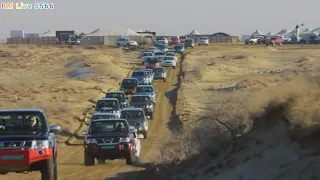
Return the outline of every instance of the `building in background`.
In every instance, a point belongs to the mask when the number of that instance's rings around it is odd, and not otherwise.
[[[24,30],[11,30],[10,33],[10,37],[13,38],[24,38]]]

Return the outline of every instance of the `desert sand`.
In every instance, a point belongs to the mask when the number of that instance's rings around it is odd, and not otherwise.
[[[171,168],[160,170],[159,174],[186,180],[197,179],[203,180],[212,179],[220,180],[257,179],[262,180],[279,179],[283,180],[306,179],[319,179],[319,150],[317,138],[317,126],[319,122],[319,105],[318,96],[320,92],[318,86],[320,50],[318,46],[309,45],[305,46],[293,45],[268,47],[261,45],[252,46],[242,45],[215,45],[205,48],[196,48],[189,51],[183,64],[182,79],[178,102],[180,119],[185,131],[184,137],[169,143],[172,150],[164,150],[157,163],[159,167],[166,165]],[[170,166],[170,162],[174,162],[175,167]]]

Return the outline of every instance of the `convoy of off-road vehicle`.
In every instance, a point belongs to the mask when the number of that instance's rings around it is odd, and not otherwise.
[[[182,44],[176,44],[173,50],[166,50],[166,48],[160,48],[154,47],[153,51],[148,52],[151,57],[142,56],[145,68],[138,68],[133,71],[131,77],[124,78],[120,84],[119,90],[115,91],[104,92],[105,96],[100,99],[93,105],[94,111],[91,118],[83,122],[89,127],[81,133],[86,137],[83,143],[84,149],[84,166],[94,166],[96,161],[103,164],[106,160],[119,159],[125,159],[127,164],[134,164],[138,162],[141,152],[141,139],[148,139],[149,125],[149,120],[153,120],[157,121],[154,116],[157,96],[157,91],[152,85],[155,80],[160,79],[166,82],[167,76],[167,69],[164,67],[171,63],[175,68],[177,61],[176,53],[183,54],[185,49]],[[23,173],[34,171],[41,171],[41,180],[57,180],[57,142],[53,134],[60,131],[60,126],[49,126],[45,113],[39,109],[16,109],[12,110],[0,110],[0,174],[6,174],[10,172]]]

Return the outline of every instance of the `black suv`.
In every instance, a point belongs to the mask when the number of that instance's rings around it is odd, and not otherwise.
[[[108,93],[107,91],[105,98],[117,98],[121,106],[121,108],[123,108],[127,107],[128,103],[127,101],[128,97],[126,97],[125,93],[121,91],[109,91]]]
[[[136,88],[139,84],[139,83],[138,79],[134,78],[124,78],[122,81],[122,83],[119,83],[120,87],[120,91],[124,92],[126,94],[130,94],[135,93]]]
[[[144,110],[145,114],[145,115],[150,116],[150,119],[153,119],[154,109],[154,104],[150,96],[148,95],[133,95],[130,102],[130,106],[134,107],[135,108],[142,108]]]
[[[319,44],[320,43],[320,39],[316,36],[310,36],[309,39],[309,44]]]
[[[41,171],[41,180],[57,180],[57,142],[52,133],[60,131],[60,126],[49,126],[48,121],[43,111],[39,109],[16,109],[12,110],[0,110],[0,174],[6,174],[10,172],[23,173],[33,171]]]
[[[138,162],[139,160],[141,145],[140,141],[137,137],[137,130],[133,127],[129,126],[128,122],[124,119],[113,119],[109,120],[105,119],[98,120],[92,121],[88,129],[83,131],[81,134],[86,135],[84,142],[84,162],[85,166],[95,166],[95,158],[100,162],[109,159],[120,159],[125,158],[127,164],[133,164]]]

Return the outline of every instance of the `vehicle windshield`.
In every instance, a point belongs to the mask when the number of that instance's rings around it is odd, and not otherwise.
[[[129,127],[126,121],[110,120],[108,121],[92,121],[89,130],[89,134],[96,134],[110,132],[129,132]]]
[[[138,86],[136,90],[136,92],[153,92],[153,88],[151,87]]]
[[[132,103],[137,102],[152,102],[149,96],[132,96],[131,101]]]
[[[158,56],[164,56],[166,54],[163,52],[156,52],[155,55]]]
[[[122,111],[121,116],[121,118],[128,119],[140,118],[144,118],[145,117],[142,111],[131,111],[125,110],[127,111]]]
[[[123,85],[137,85],[138,83],[138,81],[134,79],[124,79],[122,82]]]
[[[139,71],[141,72],[133,72],[132,76],[147,76],[148,75],[147,72]]]
[[[188,39],[184,41],[187,43],[192,43],[192,40]]]
[[[201,37],[200,40],[207,40],[207,38],[205,37]]]
[[[157,42],[159,40],[165,40],[165,38],[163,37],[158,37],[156,38]]]
[[[96,108],[118,108],[118,104],[117,101],[113,100],[99,100],[96,104]]]
[[[166,53],[166,56],[175,56],[175,54],[173,53]]]
[[[164,72],[164,68],[154,68],[154,70],[152,71],[157,72]]]
[[[92,120],[105,119],[115,119],[116,118],[115,115],[109,114],[111,115],[107,114],[109,115],[106,114],[104,115],[94,115],[92,116]]]
[[[159,60],[157,59],[150,59],[146,62],[149,64],[154,64],[159,63]]]
[[[153,47],[148,49],[151,51],[153,51],[157,48]]]
[[[18,134],[31,133],[33,134],[37,132],[41,132],[48,131],[48,126],[46,121],[45,118],[41,112],[0,112],[0,133],[1,135],[12,134]]]
[[[153,56],[153,54],[151,53],[143,53],[143,56]]]
[[[111,98],[124,99],[125,97],[123,93],[107,93],[105,97],[107,98]]]
[[[163,60],[174,60],[173,56],[167,56],[163,58],[165,59]]]
[[[168,47],[164,44],[161,44],[157,46],[159,49],[163,49]]]
[[[186,39],[188,37],[184,36],[181,36],[178,38],[182,39]]]
[[[182,49],[184,47],[180,45],[176,46],[174,46],[174,49],[177,50]]]

